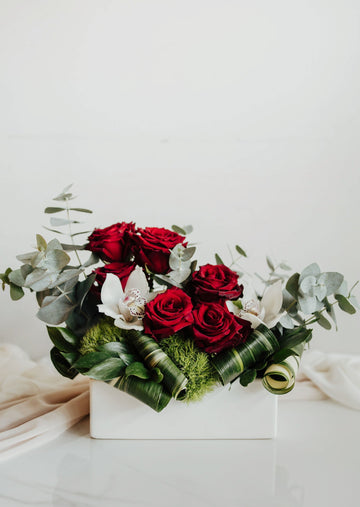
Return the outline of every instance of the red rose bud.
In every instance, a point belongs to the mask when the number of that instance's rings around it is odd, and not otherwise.
[[[231,348],[245,342],[251,332],[251,324],[247,321],[235,316],[221,303],[201,303],[193,312],[194,319],[193,330],[194,341],[198,348],[208,353],[217,353],[225,349]]]
[[[233,271],[224,265],[212,265],[208,264],[203,266],[197,271],[193,273],[191,285],[194,295],[203,301],[215,301],[221,299],[234,300],[242,296],[243,292],[243,286],[238,284],[238,275]]]
[[[135,259],[138,264],[144,267],[147,266],[153,273],[160,274],[165,274],[170,271],[169,264],[170,250],[180,243],[186,245],[185,241],[185,237],[164,228],[148,227],[144,229],[139,228],[132,237],[135,247],[134,246]]]
[[[123,289],[125,289],[128,279],[133,270],[135,269],[136,265],[135,263],[127,262],[114,262],[105,265],[94,270],[96,276],[94,284],[91,290],[100,300],[101,288],[106,279],[106,275],[110,273],[116,275],[120,279]]]
[[[135,223],[129,223],[121,222],[102,229],[95,229],[88,239],[87,249],[97,254],[103,261],[114,262],[120,262],[129,260],[132,250],[132,243],[130,233],[134,232],[135,228]]]
[[[152,336],[155,340],[165,338],[190,325],[194,322],[192,313],[193,307],[190,297],[185,292],[178,288],[174,287],[169,289],[162,293],[156,296],[154,300],[146,304],[143,322],[145,333]]]

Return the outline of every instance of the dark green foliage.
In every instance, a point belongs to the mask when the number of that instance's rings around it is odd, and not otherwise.
[[[85,354],[89,352],[94,352],[99,346],[107,343],[112,342],[120,341],[123,337],[123,331],[115,326],[114,327],[113,319],[107,318],[106,317],[99,320],[95,325],[88,329],[84,336],[81,338],[79,350],[80,354]]]
[[[210,356],[197,348],[192,339],[185,339],[178,335],[174,335],[165,339],[160,342],[160,346],[175,364],[183,373],[188,380],[186,388],[186,394],[185,401],[193,401],[201,399],[205,394],[213,389],[219,381],[218,376],[210,361]]]

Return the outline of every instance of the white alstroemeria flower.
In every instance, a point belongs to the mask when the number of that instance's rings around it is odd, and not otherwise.
[[[244,293],[243,300],[244,298],[243,309],[239,309],[233,304],[232,312],[244,319],[250,321],[253,329],[256,329],[260,324],[264,324],[270,329],[275,326],[280,319],[282,315],[280,312],[283,302],[282,285],[282,281],[278,281],[267,287],[261,300],[257,298],[255,291],[248,288]]]
[[[145,313],[145,305],[158,294],[150,293],[148,283],[145,274],[138,265],[129,277],[124,291],[120,280],[115,274],[107,274],[106,278],[101,290],[101,296],[102,304],[98,306],[99,311],[115,319],[114,325],[123,329],[135,329],[139,331],[143,329],[142,320]]]

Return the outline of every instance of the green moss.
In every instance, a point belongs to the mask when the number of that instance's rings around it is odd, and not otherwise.
[[[115,326],[113,319],[106,317],[98,321],[93,327],[89,328],[81,340],[80,343],[79,351],[82,355],[96,350],[97,346],[102,345],[109,342],[119,341],[124,338],[122,330]]]
[[[168,355],[188,379],[186,401],[196,401],[202,398],[208,392],[212,391],[219,381],[218,374],[212,366],[209,355],[199,350],[191,339],[185,339],[178,335],[174,335],[161,341],[160,344],[165,353]]]

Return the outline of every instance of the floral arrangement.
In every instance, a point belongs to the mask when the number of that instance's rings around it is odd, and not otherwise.
[[[105,228],[82,232],[72,232],[78,221],[70,217],[74,214],[92,213],[89,209],[70,207],[74,198],[69,185],[54,199],[58,205],[45,208],[45,214],[51,214],[49,231],[61,237],[69,236],[70,242],[54,239],[48,242],[38,233],[35,251],[17,256],[22,265],[16,271],[9,268],[0,275],[3,287],[9,286],[11,299],[18,300],[24,295],[24,288],[34,293],[39,305],[38,318],[46,323],[48,334],[53,344],[51,360],[61,375],[72,378],[79,374],[104,381],[140,400],[158,412],[165,408],[171,398],[183,401],[197,400],[213,389],[238,381],[245,387],[257,378],[261,379],[265,389],[275,394],[284,394],[293,389],[301,356],[312,337],[312,325],[316,323],[326,329],[336,326],[335,306],[352,315],[358,306],[353,291],[356,284],[349,290],[343,276],[336,272],[322,272],[315,262],[300,272],[291,273],[291,268],[284,262],[276,264],[268,257],[269,279],[249,275],[238,264],[246,260],[246,253],[239,245],[235,246],[230,265],[226,266],[219,255],[215,253],[215,263],[198,267],[194,256],[197,248],[187,239],[193,228],[173,226],[172,230],[154,227],[139,228],[133,223],[120,222]],[[77,237],[91,233],[83,244],[77,244]],[[90,253],[85,261],[81,258],[86,250]],[[63,232],[60,227],[68,227],[68,233]]]

